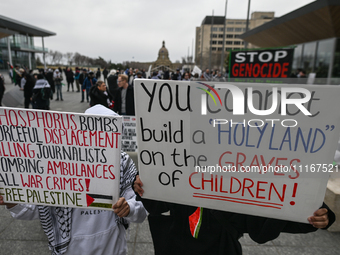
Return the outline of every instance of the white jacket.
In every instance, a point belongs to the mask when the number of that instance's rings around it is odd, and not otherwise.
[[[65,254],[75,255],[78,254],[92,254],[90,255],[99,254],[122,255],[127,253],[126,236],[126,231],[123,224],[118,224],[117,221],[119,218],[113,211],[103,210],[91,210],[79,208],[74,208],[72,214],[71,241]],[[134,222],[139,223],[143,222],[146,217],[147,213],[141,202],[135,200],[135,194],[131,186],[126,184],[123,193],[121,188],[121,196],[124,196],[130,207],[130,212],[128,216],[123,218],[130,222]],[[39,211],[37,205],[19,204],[9,209],[9,210],[14,218],[18,219],[27,220],[39,219]],[[129,158],[126,153],[122,153],[122,157]],[[123,182],[126,180],[121,180],[121,184]]]

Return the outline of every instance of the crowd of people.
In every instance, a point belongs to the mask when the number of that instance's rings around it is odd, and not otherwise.
[[[242,254],[242,249],[238,240],[244,233],[248,233],[253,240],[259,243],[265,243],[278,237],[281,232],[298,233],[306,233],[328,228],[335,220],[335,215],[325,204],[308,218],[309,224],[299,223],[229,212],[152,200],[143,198],[143,183],[139,177],[135,165],[126,153],[121,152],[120,173],[120,198],[112,207],[112,211],[93,210],[86,215],[83,208],[74,208],[5,203],[0,194],[0,205],[6,205],[14,218],[28,220],[39,219],[48,238],[49,247],[53,254],[127,254],[126,231],[129,222],[143,222],[148,212],[149,224],[156,254]],[[29,108],[31,104],[34,109],[41,109],[48,110],[50,100],[63,101],[62,89],[64,77],[67,83],[67,92],[81,92],[81,104],[86,100],[91,107],[85,112],[92,114],[117,115],[135,115],[134,94],[134,79],[139,78],[178,80],[190,81],[194,79],[208,81],[223,81],[224,77],[218,72],[212,72],[208,69],[199,77],[188,72],[182,72],[178,69],[172,73],[165,71],[153,72],[148,78],[145,70],[129,69],[124,71],[114,70],[93,71],[85,68],[75,68],[75,73],[70,67],[63,69],[34,70],[30,71],[18,67],[12,68],[12,81],[23,90],[25,99],[25,108]],[[193,236],[191,231],[193,218],[197,218],[197,211],[201,218],[199,231]],[[169,217],[162,214],[170,211]]]
[[[131,68],[124,70],[119,69],[110,71],[105,68],[101,71],[100,67],[95,71],[89,69],[76,67],[74,69],[70,67],[52,69],[54,68],[30,70],[16,66],[9,65],[10,69],[10,75],[13,84],[18,85],[20,89],[24,91],[25,103],[24,101],[25,108],[41,109],[46,110],[50,110],[50,100],[63,101],[63,86],[67,87],[67,92],[81,92],[81,104],[86,101],[91,106],[100,104],[122,115],[134,115],[134,80],[138,78],[190,81],[202,80],[205,81],[224,81],[226,80],[219,71],[211,71],[207,69],[199,76],[196,72],[193,76],[192,72],[186,72],[178,68],[174,72],[158,70],[160,71],[154,71],[148,75],[144,69],[140,70]],[[0,96],[3,91],[0,82]]]

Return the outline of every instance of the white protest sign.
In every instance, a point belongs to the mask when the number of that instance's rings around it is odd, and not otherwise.
[[[123,127],[122,142],[122,150],[126,152],[136,152],[137,150],[137,144],[136,125],[136,117],[134,116],[123,116],[123,123],[124,129]]]
[[[120,157],[122,122],[121,116],[97,115],[21,109],[0,108],[0,192],[5,202],[39,204],[41,205],[95,208],[112,210],[112,206],[119,198],[120,176]]]
[[[262,84],[242,84],[187,82],[152,80],[135,80],[135,94],[139,156],[139,168],[146,198],[240,213],[304,222],[321,206],[324,196],[340,132],[339,119],[339,88],[335,86],[314,86]]]

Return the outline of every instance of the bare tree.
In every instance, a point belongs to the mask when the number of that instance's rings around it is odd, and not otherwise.
[[[76,65],[80,65],[84,64],[82,62],[82,55],[80,53],[76,52],[73,56],[73,61]]]
[[[71,66],[72,66],[73,61],[73,57],[74,53],[70,52],[68,52],[63,55],[66,59],[68,64]]]

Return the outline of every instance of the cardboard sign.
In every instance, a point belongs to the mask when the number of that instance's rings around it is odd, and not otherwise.
[[[339,136],[339,89],[335,86],[316,86],[257,84],[187,82],[152,80],[135,80],[137,131],[139,150],[139,168],[144,190],[144,197],[152,199],[240,213],[301,222],[305,222],[322,204],[330,172],[334,171],[332,167],[333,158]]]
[[[124,129],[123,127],[122,144],[122,150],[126,152],[136,152],[137,150],[137,143],[136,124],[136,117],[134,116],[123,116],[123,123]]]
[[[120,176],[120,157],[122,122],[121,117],[111,116],[56,112],[50,111],[20,109],[0,108],[0,192],[6,202],[37,204],[41,205],[91,208],[95,207],[103,209],[112,210],[112,206],[119,198]]]
[[[230,52],[230,65],[229,78],[258,78],[262,79],[269,78],[288,78],[291,72],[294,49],[266,49],[264,50],[234,51]]]

